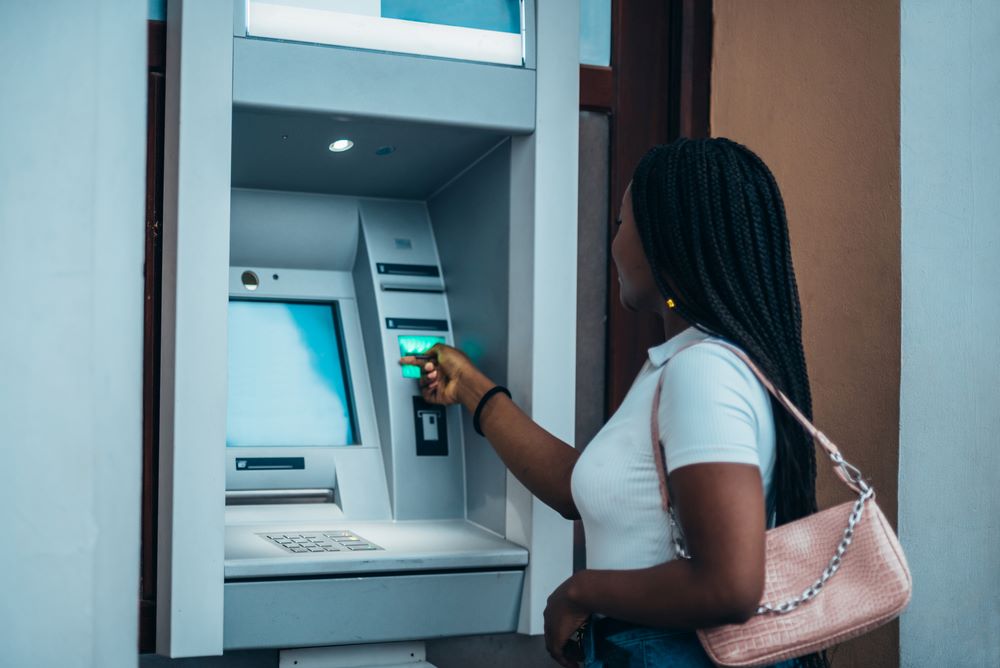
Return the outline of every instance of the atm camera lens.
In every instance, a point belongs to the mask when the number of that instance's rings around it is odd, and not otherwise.
[[[253,291],[257,289],[259,285],[259,280],[257,275],[252,271],[244,271],[241,276],[242,285],[249,291]]]

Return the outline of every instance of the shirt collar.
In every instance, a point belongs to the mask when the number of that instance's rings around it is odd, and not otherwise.
[[[654,367],[661,367],[675,354],[684,347],[709,338],[708,334],[694,327],[689,327],[660,345],[650,348],[648,352],[649,360]]]

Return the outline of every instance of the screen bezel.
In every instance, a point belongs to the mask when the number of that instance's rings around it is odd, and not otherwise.
[[[375,409],[367,348],[351,272],[281,268],[265,265],[231,265],[229,269],[229,287],[227,298],[256,300],[338,302],[354,401],[358,446],[279,446],[275,447],[243,446],[225,447],[225,428],[220,435],[221,448],[225,462],[227,490],[251,490],[329,488],[336,484],[338,462],[345,465],[367,460],[372,452],[381,457],[382,445]],[[305,468],[293,470],[249,471],[237,469],[237,459],[245,457],[305,457]],[[246,272],[253,272],[257,281],[256,288],[251,291],[243,280]]]
[[[243,295],[236,296],[230,295],[227,303],[238,302],[293,304],[324,306],[329,307],[333,314],[337,352],[341,362],[344,387],[352,438],[353,442],[344,444],[316,444],[310,445],[293,443],[257,445],[228,445],[228,422],[227,426],[227,450],[242,448],[250,450],[261,448],[293,449],[298,448],[346,448],[362,446],[363,442],[359,428],[358,410],[355,394],[353,373],[345,338],[344,325],[340,299],[294,298],[290,297],[268,296],[254,297]]]

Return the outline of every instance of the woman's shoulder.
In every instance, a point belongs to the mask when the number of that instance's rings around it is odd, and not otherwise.
[[[755,395],[766,394],[766,390],[747,365],[729,346],[734,345],[723,339],[715,337],[706,338],[678,352],[668,362],[670,369],[666,379],[674,384],[710,386],[721,386]]]
[[[719,337],[709,336],[679,351],[670,358],[669,363],[672,369],[681,367],[692,370],[705,369],[712,369],[718,371],[730,370],[743,375],[746,371],[752,378],[753,374],[732,348],[737,346]]]
[[[724,462],[760,465],[764,443],[760,435],[767,434],[770,415],[766,392],[749,369],[733,351],[719,344],[717,339],[705,339],[678,352],[669,360],[659,409],[660,415],[661,435],[668,450],[668,472],[691,463]]]

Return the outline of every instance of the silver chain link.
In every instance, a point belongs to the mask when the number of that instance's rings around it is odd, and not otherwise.
[[[844,556],[854,537],[855,529],[862,517],[865,503],[875,495],[874,489],[867,484],[859,470],[841,457],[840,453],[830,454],[830,459],[843,471],[850,482],[860,489],[859,497],[853,507],[841,540],[833,556],[819,578],[799,595],[778,604],[763,601],[757,609],[756,614],[787,614],[817,596],[826,584],[840,568]],[[672,503],[669,508],[669,520],[675,553],[680,558],[691,559],[684,543],[683,534],[675,515]]]

